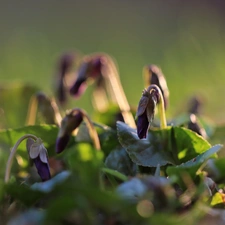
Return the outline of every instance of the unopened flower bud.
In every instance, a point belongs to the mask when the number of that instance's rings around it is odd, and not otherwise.
[[[37,169],[38,173],[42,180],[43,181],[49,180],[51,177],[49,166],[48,159],[47,151],[42,142],[41,139],[37,138],[36,143],[33,139],[29,138],[27,140],[27,149],[29,156],[29,157],[34,163]]]
[[[65,116],[61,122],[61,126],[59,131],[56,143],[56,152],[59,153],[63,151],[67,145],[69,141],[71,135],[74,130],[79,127],[83,120],[83,117],[82,112],[78,111],[80,110],[73,111],[73,110]]]
[[[169,102],[169,91],[165,77],[162,72],[160,68],[155,65],[149,65],[151,66],[147,66],[143,69],[148,72],[146,72],[145,77],[147,85],[155,84],[156,85],[159,87],[162,93],[164,100],[164,105],[165,109],[167,109]]]
[[[155,111],[156,105],[159,101],[159,94],[157,89],[152,88],[149,93],[147,90],[145,90],[143,91],[141,99],[140,99],[138,107],[136,116],[137,118],[137,133],[139,138],[141,139],[146,138],[148,129],[152,122],[154,118]]]
[[[190,120],[188,124],[188,129],[189,129],[195,132],[200,135],[204,138],[207,139],[207,135],[205,129],[199,125],[199,124],[195,115],[193,114],[190,115]]]
[[[66,88],[65,82],[66,76],[71,70],[74,66],[76,58],[76,55],[73,53],[64,53],[60,58],[58,64],[58,68],[57,75],[56,79],[55,88],[56,99],[61,103],[67,102],[66,101],[67,97],[66,96],[67,86]]]
[[[81,65],[78,71],[77,79],[70,89],[70,94],[74,96],[74,97],[78,97],[85,91],[86,87],[86,83],[87,79],[91,78],[95,79],[99,77],[101,77],[102,74],[101,71],[103,63],[103,58],[100,56],[96,56],[94,57],[90,57],[86,58],[84,62]]]
[[[189,100],[188,109],[188,113],[197,115],[201,113],[202,103],[203,105],[203,99],[199,96],[194,96]]]

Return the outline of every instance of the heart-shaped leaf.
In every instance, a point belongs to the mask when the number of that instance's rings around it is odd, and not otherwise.
[[[172,177],[177,177],[177,183],[181,184],[179,185],[182,186],[183,186],[183,178],[182,178],[184,174],[189,174],[190,177],[194,180],[197,172],[203,163],[211,157],[215,156],[215,155],[222,147],[222,145],[215,145],[203,153],[186,162],[181,164],[182,165],[174,166],[169,166],[167,169],[167,174]]]
[[[193,158],[202,153],[211,147],[209,143],[204,139],[200,136],[194,132],[185,128],[179,127],[168,127],[165,129],[153,129],[149,130],[148,135],[146,139],[139,139],[137,135],[137,131],[129,126],[122,122],[117,122],[117,128],[119,140],[121,144],[127,151],[133,162],[139,165],[144,166],[151,167],[155,167],[159,164],[160,166],[168,164],[178,165],[187,161]]]
[[[57,137],[58,131],[58,127],[54,125],[35,125],[33,126],[27,126],[19,128],[13,129],[9,129],[0,131],[0,149],[4,150],[8,152],[9,152],[10,147],[11,149],[15,144],[23,135],[30,134],[34,135],[41,139],[42,139],[44,145],[47,149],[49,151],[50,149],[55,147],[55,142]],[[22,149],[26,152],[25,142],[24,142],[20,144],[20,149]]]

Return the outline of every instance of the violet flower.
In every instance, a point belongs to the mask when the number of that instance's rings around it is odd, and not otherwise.
[[[82,112],[78,111],[73,111],[73,110],[65,116],[61,122],[61,125],[56,142],[56,153],[61,153],[66,147],[70,139],[70,137],[72,133],[75,129],[79,127],[83,120],[83,117]]]
[[[149,93],[146,89],[145,89],[142,94],[142,96],[139,102],[139,103],[136,116],[137,118],[137,133],[139,138],[141,139],[146,138],[149,126],[150,126],[154,118],[155,110],[156,106],[159,101],[159,95],[157,89],[152,88]]]
[[[56,97],[58,101],[62,104],[66,102],[67,98],[66,94],[67,88],[65,85],[65,83],[66,75],[71,71],[74,66],[76,58],[76,55],[73,53],[64,53],[60,58],[58,64],[58,68],[55,87]]]
[[[37,169],[37,171],[42,180],[42,181],[46,181],[50,179],[51,177],[50,170],[49,166],[48,159],[47,151],[42,142],[41,139],[37,138],[36,143],[33,139],[29,138],[27,140],[27,149],[29,156],[29,157],[34,163]]]
[[[103,65],[103,61],[102,57],[98,56],[96,57],[94,57],[86,59],[81,65],[78,71],[77,79],[76,79],[75,83],[71,86],[70,90],[70,94],[74,96],[74,97],[78,97],[85,91],[86,87],[86,81],[90,78],[97,79],[95,78],[100,78],[102,75],[101,70]]]

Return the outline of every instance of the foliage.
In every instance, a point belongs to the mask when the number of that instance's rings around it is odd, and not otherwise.
[[[91,121],[88,114],[83,111],[79,111],[84,119],[78,130],[69,129],[70,123],[66,124],[66,128],[59,124],[43,124],[43,121],[36,117],[35,124],[18,127],[21,120],[25,121],[21,113],[15,113],[10,106],[4,105],[5,112],[10,112],[10,128],[8,124],[1,122],[0,141],[0,162],[4,169],[0,171],[1,180],[0,185],[0,217],[3,224],[57,224],[169,224],[204,224],[208,218],[218,224],[224,223],[224,216],[225,196],[224,191],[225,179],[225,159],[222,151],[225,138],[223,125],[212,125],[201,115],[197,115],[207,133],[207,139],[188,128],[189,119],[188,114],[178,116],[170,121],[169,126],[160,127],[157,115],[153,122],[153,127],[149,128],[146,138],[139,139],[136,128],[132,127],[120,120],[125,117],[120,107],[108,102],[104,110],[96,110],[94,114],[95,122]],[[41,139],[48,152],[48,161],[52,179],[42,182],[27,152],[27,146],[24,140],[19,145],[12,163],[12,169],[8,180],[3,181],[12,152],[19,140],[27,134],[31,134]],[[55,151],[58,139],[64,141],[66,136],[66,143],[63,150],[58,155]],[[21,102],[18,111],[27,109],[27,103],[17,96]],[[9,101],[9,96],[2,95],[0,102]],[[101,149],[96,148],[96,137],[100,143]],[[93,135],[93,128],[97,133],[97,137]]]

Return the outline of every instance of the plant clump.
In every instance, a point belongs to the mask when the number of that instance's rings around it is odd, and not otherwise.
[[[205,224],[208,219],[215,224],[224,224],[225,188],[225,163],[223,143],[225,142],[225,126],[213,124],[202,114],[202,103],[196,95],[187,105],[187,110],[171,119],[166,117],[166,113],[169,109],[169,90],[167,84],[166,77],[158,66],[150,64],[143,69],[145,88],[139,101],[135,106],[131,106],[127,99],[120,80],[119,71],[113,58],[106,53],[96,53],[85,56],[77,61],[77,55],[70,53],[62,54],[58,64],[54,96],[49,96],[43,92],[36,92],[30,96],[30,102],[27,109],[27,118],[23,127],[2,127],[0,134],[0,162],[6,170],[0,170],[0,175],[3,179],[0,183],[0,216],[2,224],[44,224],[109,224],[113,225],[122,224],[138,224],[142,225],[151,224]],[[90,113],[84,109],[76,107],[76,98],[81,99],[86,87],[93,85],[91,97],[94,114]],[[65,102],[71,97],[72,107],[65,109]],[[15,112],[15,119],[20,119]]]

